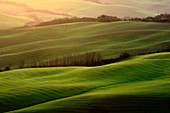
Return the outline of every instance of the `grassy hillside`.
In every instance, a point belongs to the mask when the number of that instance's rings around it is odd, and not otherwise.
[[[11,30],[0,30],[0,67],[4,67],[12,64],[12,65],[16,66],[23,60],[27,63],[35,61],[39,61],[51,59],[59,57],[67,56],[73,54],[78,54],[88,52],[96,52],[101,53],[104,58],[114,58],[118,56],[122,52],[126,51],[133,55],[137,55],[138,54],[158,51],[169,47],[170,41],[170,23],[156,23],[134,22],[120,22],[106,23],[88,22],[86,23],[76,23],[56,25],[50,26],[30,28],[19,29]]]
[[[100,112],[135,113],[147,113],[145,112],[154,113],[168,113],[170,110],[169,106],[170,98],[170,90],[169,92],[170,84],[170,53],[158,53],[156,54],[146,55],[138,57],[133,58],[126,61],[121,62],[104,66],[96,67],[78,67],[56,68],[32,69],[27,69],[17,70],[5,72],[0,73],[0,112],[11,111],[10,113],[62,113],[66,113],[71,112],[75,113]]]
[[[48,10],[48,7],[40,9],[35,8],[37,7],[32,7],[26,4],[14,2],[5,1],[0,0],[0,13],[11,15],[15,15],[24,17],[35,20],[38,24],[38,22],[47,21],[57,18],[61,18],[66,17],[68,16],[64,16],[64,13],[62,16],[62,12],[52,11]]]
[[[16,15],[16,14],[22,16],[31,17],[35,17],[41,20],[47,20],[57,18],[61,16],[63,14],[68,14],[74,16],[80,17],[84,16],[91,17],[95,17],[103,14],[110,15],[114,15],[120,17],[130,16],[131,17],[139,17],[154,16],[157,14],[158,14],[155,10],[149,9],[151,10],[148,10],[144,8],[136,7],[135,5],[129,4],[125,4],[121,2],[110,1],[108,2],[112,2],[111,4],[107,4],[103,3],[101,4],[84,0],[46,0],[42,1],[36,0],[11,0],[9,0],[14,2],[12,2],[0,3],[3,6],[1,7],[0,8],[0,12]],[[136,2],[135,3],[137,6],[137,3],[141,5],[138,6],[144,6],[143,3]],[[9,8],[13,10],[13,12],[10,11]],[[134,3],[131,1],[129,1],[129,3]],[[160,13],[166,12],[168,11],[163,11]],[[67,17],[66,15],[64,16],[64,15],[62,16]],[[147,2],[146,6],[148,4]],[[149,5],[150,7],[150,2]],[[161,9],[163,8],[158,8]]]
[[[22,26],[26,23],[32,20],[30,19],[22,17],[12,16],[11,16],[4,14],[0,14],[0,29],[4,29],[16,27]]]
[[[152,11],[157,13],[161,13],[165,12],[169,13],[170,9],[169,11],[169,7],[168,5],[170,2],[169,0],[141,0],[143,1],[135,0],[106,0],[108,1],[104,0],[84,0],[87,1],[92,1],[90,2],[94,1],[92,2],[98,1],[103,4],[115,5],[116,4],[128,6],[136,7],[147,10]]]

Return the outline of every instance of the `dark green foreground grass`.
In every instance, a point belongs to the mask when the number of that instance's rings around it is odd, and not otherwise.
[[[21,113],[89,113],[133,113],[170,113],[169,103],[170,105],[170,54],[168,51],[167,53],[160,53],[136,57],[128,60],[113,64],[97,67],[68,67],[33,69],[24,69],[4,72],[0,73],[0,112]]]

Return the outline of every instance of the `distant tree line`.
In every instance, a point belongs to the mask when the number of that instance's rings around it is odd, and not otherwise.
[[[22,65],[18,68],[32,68],[47,67],[58,67],[73,66],[89,66],[98,65],[99,62],[101,62],[102,58],[100,54],[95,52],[87,52],[87,53],[75,55],[66,56],[61,58],[57,58],[45,61],[39,62],[34,61],[31,63],[25,66],[23,62],[22,61]]]
[[[102,58],[101,54],[94,52],[92,52],[90,53],[81,54],[77,55],[73,55],[60,58],[52,59],[47,61],[39,62],[35,62],[35,61],[30,64],[26,66],[25,66],[22,64],[23,67],[19,67],[20,69],[23,68],[33,68],[50,67],[58,67],[75,66],[99,66],[108,64],[120,61],[130,57],[130,54],[126,52],[121,53],[120,56],[114,59],[102,59]]]
[[[68,23],[81,22],[93,22],[97,20],[94,18],[84,17],[82,18],[75,17],[71,18],[63,18],[55,19],[51,21],[43,22],[35,26],[45,26],[50,25],[61,24]]]
[[[4,69],[0,69],[0,72],[7,71],[11,70],[10,69],[9,67],[5,67]]]
[[[170,14],[162,14],[158,15],[154,17],[148,16],[150,17],[142,18],[136,18],[138,17],[134,18],[125,18],[122,20],[129,21],[138,21],[151,22],[170,22]]]
[[[104,65],[121,61],[136,55],[131,55],[129,52],[124,52],[120,53],[120,54],[117,58],[103,59],[101,54],[100,54],[96,52],[87,52],[87,53],[75,55],[65,56],[66,57],[57,58],[49,60],[39,62],[35,61],[34,61],[30,63],[25,63],[25,61],[22,61],[20,62],[18,67],[14,69],[31,68],[35,68],[52,67],[58,67],[75,66],[99,66]],[[142,55],[155,53],[164,52],[170,52],[170,47],[169,44],[166,48],[162,48],[159,50],[154,52],[150,52],[138,54],[137,55]],[[0,69],[0,72],[7,71],[11,70],[12,65],[8,66],[3,69]]]
[[[102,15],[96,18],[98,19],[95,19],[99,22],[108,22],[121,21],[121,19],[115,16],[112,16]]]
[[[115,16],[112,16],[102,15],[100,16],[96,17],[98,18],[84,17],[80,18],[76,17],[70,18],[65,18],[55,19],[51,21],[43,22],[35,26],[45,26],[49,25],[62,24],[66,23],[81,22],[108,22],[121,21],[121,19]]]
[[[67,23],[82,22],[108,22],[123,21],[137,21],[152,22],[170,22],[170,14],[161,14],[159,15],[158,15],[154,17],[148,16],[150,17],[142,18],[137,18],[139,17],[133,18],[127,17],[122,19],[115,16],[111,16],[103,15],[97,17],[97,18],[86,17],[78,18],[80,17],[67,18],[63,18],[51,20],[52,21],[43,22],[35,26],[45,26],[49,25],[62,24]]]
[[[52,67],[58,67],[75,66],[96,66],[105,65],[111,63],[117,62],[121,60],[123,60],[130,57],[130,54],[126,52],[121,53],[120,56],[114,59],[102,59],[102,58],[101,54],[94,52],[87,52],[87,53],[75,55],[66,56],[61,58],[57,58],[53,59],[40,62],[38,62],[34,61],[29,64],[24,62],[25,61],[21,61],[18,68],[16,69],[29,68],[35,68]],[[10,67],[5,67],[4,69],[0,69],[0,72],[5,71],[9,71],[10,69]]]

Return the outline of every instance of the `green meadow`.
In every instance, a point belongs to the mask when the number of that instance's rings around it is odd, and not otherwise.
[[[66,24],[56,25],[40,27],[26,28],[3,30],[0,31],[0,68],[4,68],[6,66],[11,66],[15,67],[19,65],[23,60],[26,64],[35,61],[40,62],[40,61],[53,59],[58,57],[62,57],[72,55],[80,54],[88,52],[96,52],[101,54],[105,58],[114,58],[118,56],[122,52],[126,51],[133,55],[143,54],[148,53],[159,51],[163,49],[169,48],[170,42],[170,23],[160,23],[140,22],[136,22],[122,21],[120,22],[105,23],[93,22],[72,23]]]
[[[0,73],[0,112],[15,113],[168,113],[170,110],[169,106],[170,100],[170,52],[165,52],[163,53],[158,53],[146,55],[138,56],[129,59],[121,62],[116,63],[103,66],[95,67],[64,67],[44,68],[24,69],[8,71]]]
[[[39,27],[21,28],[4,30],[0,30],[0,69],[8,66],[11,68],[19,66],[22,61],[28,64],[34,61],[39,62],[56,58],[72,55],[82,54],[88,52],[96,52],[102,55],[103,59],[116,58],[123,52],[127,52],[134,57],[115,63],[101,66],[91,67],[59,67],[37,68],[18,69],[14,70],[0,72],[0,113],[169,113],[170,95],[170,52],[154,53],[156,52],[170,48],[170,23],[135,22],[125,21],[120,22],[105,23],[95,22],[82,22],[63,24]]]

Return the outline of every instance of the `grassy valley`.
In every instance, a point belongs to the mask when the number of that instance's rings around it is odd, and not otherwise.
[[[169,91],[170,85],[170,81],[169,77],[170,73],[170,59],[170,55],[169,51],[164,53],[159,53],[148,55],[139,56],[128,60],[113,64],[97,67],[68,67],[52,68],[26,69],[9,71],[0,73],[0,87],[1,85],[0,94],[0,112],[19,113],[56,113],[60,112],[67,113],[65,112],[82,113],[91,113],[98,112],[135,113],[137,112],[142,113],[163,113],[168,113],[169,109],[170,92]]]
[[[41,1],[37,0],[0,0],[0,113],[169,113],[170,111],[170,45],[170,15],[162,12],[169,12],[169,0],[145,0],[141,1],[137,0],[64,0],[45,0]]]

